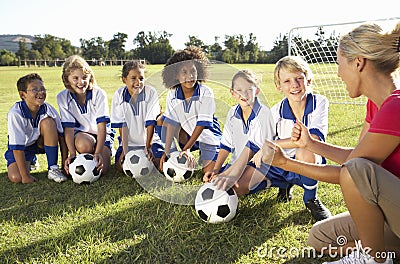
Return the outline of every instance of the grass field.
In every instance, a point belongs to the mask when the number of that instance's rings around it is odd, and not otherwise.
[[[11,184],[7,179],[5,159],[0,159],[0,263],[320,263],[327,258],[305,258],[300,254],[306,246],[308,232],[313,223],[311,216],[305,209],[302,199],[302,189],[294,187],[294,198],[290,203],[281,204],[274,201],[278,190],[272,189],[239,199],[239,212],[235,219],[229,223],[213,225],[202,222],[191,205],[180,205],[161,200],[145,191],[136,181],[113,170],[91,185],[77,185],[70,180],[61,184],[47,180],[45,157],[41,155],[39,160],[41,167],[37,173],[32,173],[39,181],[31,185]],[[4,154],[7,144],[7,127],[6,114],[15,101],[19,100],[16,88],[16,80],[27,73],[36,72],[43,76],[47,90],[47,101],[56,107],[55,96],[63,87],[61,80],[61,68],[24,68],[0,67],[0,152]],[[364,116],[364,106],[331,105],[330,109],[328,142],[348,146],[355,146]],[[282,97],[276,92],[272,81],[274,65],[231,65],[225,70],[232,71],[242,68],[251,68],[262,77],[263,101],[270,106]],[[108,94],[110,103],[114,91],[122,85],[120,78],[121,66],[93,68],[98,83]],[[333,214],[345,211],[343,199],[338,186],[320,183],[318,195]],[[223,81],[210,84],[214,89],[217,104],[221,112],[217,113],[221,122],[225,119],[224,112],[233,102]],[[160,65],[147,66],[149,83],[156,85],[159,81]],[[191,185],[199,185],[201,176],[198,172],[197,177],[191,181]],[[279,253],[276,249],[280,247],[293,250]],[[165,95],[164,90],[157,86],[161,99]],[[220,78],[229,82],[229,78]]]

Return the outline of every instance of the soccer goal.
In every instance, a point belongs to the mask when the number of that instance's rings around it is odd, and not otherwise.
[[[300,56],[308,62],[314,74],[313,87],[313,92],[325,95],[329,99],[330,103],[343,104],[365,104],[366,100],[365,97],[361,97],[353,99],[349,98],[344,84],[337,75],[336,52],[340,36],[347,33],[362,23],[368,21],[353,22],[336,24],[316,25],[292,28],[289,33],[288,40],[288,54]],[[400,19],[400,17],[374,20],[367,22],[373,22],[380,25],[384,31],[391,30]]]

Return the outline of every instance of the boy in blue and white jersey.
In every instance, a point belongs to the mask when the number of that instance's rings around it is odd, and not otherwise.
[[[231,107],[227,115],[220,146],[220,149],[213,171],[204,174],[203,181],[207,182],[217,174],[224,170],[232,164],[236,162],[249,140],[249,135],[253,134],[254,140],[260,144],[264,141],[266,137],[272,138],[274,126],[272,116],[268,107],[260,103],[257,97],[260,91],[256,75],[251,70],[239,70],[233,77],[230,92],[232,96],[236,101],[238,105]],[[230,154],[230,163],[224,164]],[[255,144],[249,143],[249,147]]]
[[[181,155],[186,155],[191,166],[194,167],[196,162],[191,151],[200,150],[200,159],[202,167],[204,173],[213,169],[218,152],[222,133],[217,119],[214,115],[216,110],[213,91],[201,82],[207,79],[207,69],[208,59],[201,49],[193,46],[183,50],[177,51],[173,55],[167,62],[162,73],[163,82],[169,90],[166,100],[166,110],[164,114],[164,123],[166,127],[165,144],[165,154],[161,157],[160,166],[161,171],[164,163],[170,154],[171,146],[174,136],[178,139],[181,150]]]
[[[120,132],[119,145],[115,158],[115,163],[118,169],[122,169],[122,163],[123,158],[128,151],[140,149],[144,150],[151,162],[152,160],[157,169],[159,166],[159,160],[164,152],[164,146],[158,134],[154,133],[156,125],[156,121],[161,111],[157,91],[152,87],[145,84],[145,66],[139,61],[130,61],[124,64],[122,71],[122,80],[125,86],[118,89],[115,93],[112,100],[112,109],[111,124],[112,128],[118,128]]]
[[[60,92],[57,96],[57,102],[59,107],[64,133],[69,155],[65,162],[65,168],[67,172],[70,163],[77,153],[92,153],[97,163],[97,169],[102,171],[102,175],[107,173],[110,167],[111,147],[112,149],[115,132],[111,129],[107,95],[105,91],[97,86],[93,71],[85,60],[81,57],[76,55],[68,57],[63,66],[62,80],[66,89]]]
[[[59,115],[55,108],[46,102],[46,90],[41,76],[35,73],[22,76],[17,82],[17,86],[19,95],[22,100],[13,105],[7,115],[8,125],[8,148],[4,156],[7,161],[8,177],[11,182],[15,182],[30,183],[36,180],[29,172],[30,164],[37,154],[46,154],[48,166],[48,178],[61,183],[67,179],[57,164],[58,160],[58,143],[60,142],[62,156],[65,158],[66,152],[65,143],[63,140],[63,130],[61,124]]]
[[[277,134],[274,141],[281,147],[289,157],[306,162],[320,164],[326,163],[324,158],[309,151],[302,148],[297,148],[291,140],[291,135],[296,119],[301,120],[304,125],[308,128],[312,137],[321,141],[325,141],[328,131],[328,120],[329,102],[325,96],[311,93],[311,89],[312,72],[307,63],[302,58],[295,56],[286,56],[277,62],[274,73],[274,81],[277,89],[284,94],[285,98],[271,108],[277,128]],[[318,181],[309,178],[292,172],[283,170],[277,167],[271,166],[266,174],[266,178],[268,179],[271,186],[279,187],[278,200],[285,201],[290,201],[291,197],[291,189],[293,185],[299,185],[304,191],[303,196],[303,200],[306,207],[311,213],[314,219],[318,221],[325,219],[331,216],[330,212],[317,197],[317,193]],[[262,168],[266,166],[264,163],[260,163],[260,154],[262,157],[262,150],[254,158],[255,163]],[[265,188],[262,184],[254,188],[257,190]]]

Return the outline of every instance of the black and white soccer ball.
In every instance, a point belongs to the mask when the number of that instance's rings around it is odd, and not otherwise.
[[[203,185],[198,191],[196,195],[195,202],[195,209],[198,216],[204,221],[210,223],[222,223],[231,221],[235,216],[237,211],[238,205],[238,197],[236,193],[232,187],[226,191],[221,189],[219,191],[212,183],[208,182]]]
[[[72,159],[69,165],[69,172],[74,182],[80,184],[86,183],[87,184],[93,183],[99,179],[101,175],[101,170],[96,169],[97,162],[92,154],[87,153],[83,153],[78,155]]]
[[[141,177],[148,175],[153,171],[154,165],[147,157],[144,151],[145,150],[130,150],[124,157],[124,159],[122,164],[123,170],[126,175],[130,177],[136,178]]]
[[[177,183],[186,181],[192,177],[194,173],[194,168],[190,168],[189,163],[187,157],[183,155],[179,158],[180,151],[176,151],[171,153],[169,158],[163,165],[163,172],[167,179],[174,182],[178,182]]]

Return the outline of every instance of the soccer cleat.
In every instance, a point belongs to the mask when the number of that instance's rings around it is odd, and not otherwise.
[[[277,201],[280,202],[290,202],[292,199],[292,190],[293,184],[291,184],[286,188],[279,188],[278,194],[276,198]]]
[[[375,261],[373,257],[368,254],[361,249],[359,250],[355,250],[353,251],[348,255],[344,257],[339,260],[331,262],[323,262],[323,264],[377,264],[379,263]],[[393,260],[390,258],[386,258],[386,261],[379,264],[393,264]]]
[[[328,218],[331,216],[331,212],[325,207],[319,199],[315,198],[307,201],[306,206],[306,207],[311,213],[313,217],[316,221],[320,221]]]
[[[58,165],[52,165],[49,170],[48,173],[48,179],[53,180],[60,183],[66,181],[67,179],[67,178],[59,168]]]

